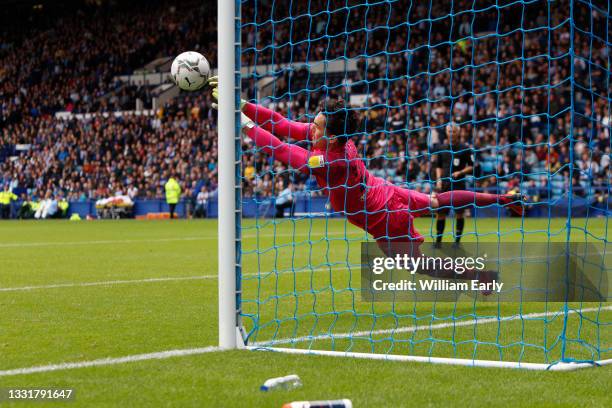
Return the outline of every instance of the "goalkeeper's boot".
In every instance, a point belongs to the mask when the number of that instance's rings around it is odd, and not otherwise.
[[[502,196],[502,197],[506,204],[505,205],[512,213],[518,216],[523,216],[525,212],[525,208],[524,205],[527,200],[525,195],[519,194],[507,194]]]

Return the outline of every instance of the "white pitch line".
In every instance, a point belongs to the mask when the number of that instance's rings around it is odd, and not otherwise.
[[[186,349],[180,349],[133,355],[115,358],[106,358],[94,360],[68,363],[64,363],[13,369],[0,371],[0,377],[5,376],[11,376],[47,372],[62,370],[91,367],[113,365],[141,361],[160,359],[165,359],[174,357],[195,355],[219,351],[222,349],[213,345],[209,347]]]
[[[215,278],[217,277],[212,275],[208,276],[202,276],[170,277],[152,278],[129,280],[122,280],[102,281],[94,282],[72,283],[55,284],[35,286],[12,287],[4,288],[0,288],[0,292],[9,292],[26,291],[42,289],[67,288],[74,287],[106,286],[125,284],[131,284],[153,282],[178,281],[189,280],[203,280],[209,278]]]
[[[56,246],[91,245],[123,244],[142,243],[172,242],[179,241],[218,240],[218,236],[197,237],[182,237],[135,240],[105,240],[83,241],[58,241],[36,242],[8,243],[0,243],[0,249],[5,248],[16,248]],[[267,235],[267,231],[256,235],[246,235],[241,238],[246,239],[263,238],[286,237],[304,237],[315,236],[318,234],[309,232],[284,233],[280,233],[273,235]],[[338,233],[328,233],[325,235],[320,235],[321,238],[313,239],[313,242],[323,241],[324,237],[337,237],[358,238],[363,236],[360,234],[358,235]]]
[[[166,359],[173,357],[186,356],[202,354],[213,352],[222,351],[222,349],[216,346],[202,347],[204,348],[178,349],[151,353],[131,355],[115,358],[107,358],[85,361],[37,366],[4,370],[0,370],[0,377],[30,374],[71,369],[113,365],[141,361]],[[532,313],[525,315],[515,315],[498,318],[491,318],[474,320],[467,322],[461,322],[453,324],[440,324],[428,326],[417,326],[394,329],[388,329],[373,331],[349,333],[340,333],[333,336],[336,339],[344,338],[364,333],[368,335],[377,334],[407,332],[423,330],[431,330],[471,324],[481,324],[502,321],[510,321],[528,317],[531,318],[562,315],[562,312],[549,312],[547,313]],[[330,338],[327,336],[314,336],[292,339],[281,339],[273,343],[274,345],[279,344],[285,344],[300,341],[300,339],[311,340],[324,340]],[[583,313],[592,312],[600,310],[611,310],[612,306],[608,306],[600,308],[591,308],[580,310],[570,310],[569,313]],[[257,342],[252,345],[258,347],[271,346],[272,343]]]
[[[88,245],[122,244],[141,243],[171,242],[176,241],[189,241],[213,239],[217,239],[217,237],[178,237],[176,238],[163,238],[157,239],[135,240],[106,240],[84,241],[68,241],[46,242],[4,243],[0,243],[0,248],[18,248],[54,246],[65,246]]]
[[[348,338],[401,333],[410,333],[420,331],[441,329],[455,327],[476,325],[490,323],[505,322],[524,319],[534,319],[544,317],[554,317],[563,315],[562,311],[557,312],[553,312],[531,313],[523,315],[515,315],[499,317],[476,319],[465,321],[443,323],[428,325],[406,327],[402,327],[391,329],[385,329],[334,334],[334,333],[312,336],[306,336],[295,338],[288,338],[276,340],[255,342],[253,346],[262,346],[272,347],[277,345],[298,343],[303,342],[325,340],[335,340]],[[595,312],[601,310],[612,310],[612,306],[606,306],[599,308],[587,308],[579,310],[569,310],[569,314],[580,313]]]
[[[63,283],[44,285],[0,288],[0,292],[12,292],[62,288],[80,287],[107,286],[127,284],[132,284],[177,281],[202,280],[217,279],[218,275],[204,275],[177,277],[169,277],[149,278],[129,280],[117,280],[71,283]],[[255,276],[268,275],[277,273],[279,274],[302,273],[328,271],[332,268],[336,271],[345,270],[349,270],[349,267],[337,267],[335,264],[328,267],[321,267],[312,269],[304,268],[296,270],[290,270],[272,271],[257,273],[244,273],[243,276]],[[350,269],[360,270],[360,265],[353,265]]]

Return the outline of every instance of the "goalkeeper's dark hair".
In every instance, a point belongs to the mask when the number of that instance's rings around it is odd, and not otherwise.
[[[326,117],[326,131],[328,135],[337,137],[340,142],[345,143],[356,133],[359,128],[360,119],[358,113],[347,103],[342,98],[328,97],[320,101],[319,108],[320,112]]]

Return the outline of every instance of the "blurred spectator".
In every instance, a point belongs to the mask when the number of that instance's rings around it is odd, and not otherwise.
[[[9,219],[11,216],[12,201],[14,201],[18,199],[17,195],[16,195],[11,191],[10,187],[7,183],[3,188],[3,191],[0,191],[0,219]]]
[[[181,194],[181,188],[178,182],[175,178],[175,176],[173,173],[164,186],[165,190],[166,201],[169,207],[170,219],[174,218],[176,207],[180,200]]]
[[[35,219],[43,219],[52,218],[58,214],[58,201],[53,195],[51,191],[47,191],[44,199],[40,201],[40,203],[34,215]]]
[[[68,211],[69,207],[69,203],[66,199],[62,194],[63,193],[59,192],[57,198],[57,205],[58,207],[57,218],[67,218]]]
[[[289,214],[290,218],[294,218],[295,203],[295,199],[293,191],[293,186],[291,182],[290,182],[283,188],[284,185],[282,179],[277,183],[277,190],[280,192],[276,198],[275,202],[276,212],[276,218],[284,218],[284,210],[289,208]]]
[[[30,199],[30,197],[24,195],[21,206],[18,212],[18,219],[30,219],[34,218],[34,216],[38,208],[38,203]]]
[[[197,218],[207,218],[207,209],[209,194],[205,187],[202,187],[198,193],[196,199],[196,203],[194,216]]]

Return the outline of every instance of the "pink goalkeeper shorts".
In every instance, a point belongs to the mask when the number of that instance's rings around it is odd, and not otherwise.
[[[423,237],[416,229],[414,225],[414,218],[431,212],[431,198],[429,194],[421,193],[417,191],[405,189],[397,186],[393,186],[393,192],[389,191],[392,196],[387,203],[387,216],[367,230],[376,240],[409,241],[416,241],[420,242],[425,241]]]

